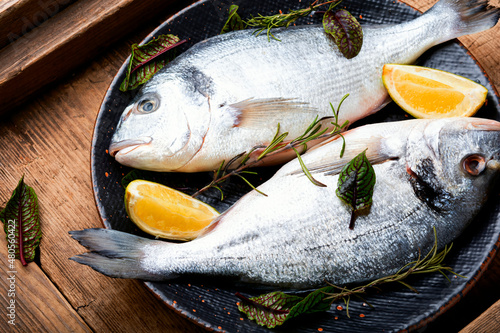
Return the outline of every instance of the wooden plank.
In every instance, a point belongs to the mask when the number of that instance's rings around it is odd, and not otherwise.
[[[500,300],[494,304],[485,312],[462,330],[461,329],[460,333],[472,333],[495,332],[500,332]]]
[[[37,27],[72,3],[77,0],[3,0],[0,4],[0,48],[2,48],[18,39],[23,35]]]
[[[144,36],[155,28],[158,22],[149,22],[138,35],[128,36],[127,42],[121,42],[71,77],[65,80],[0,123],[0,206],[4,205],[22,174],[29,185],[35,188],[40,200],[43,238],[41,246],[41,268],[93,331],[101,332],[203,332],[203,330],[169,309],[149,292],[140,282],[107,278],[85,266],[74,263],[66,259],[85,250],[67,235],[67,231],[102,226],[94,204],[89,167],[91,137],[96,115],[103,97],[112,78],[129,53],[129,47],[132,42],[139,42]],[[488,74],[495,73],[500,56],[499,52],[491,54],[479,54],[478,59]],[[500,33],[496,32],[490,41],[498,50]],[[500,272],[498,261],[484,274],[491,276],[490,272]],[[0,332],[10,331],[7,322],[0,319]],[[486,276],[478,283],[478,295],[489,290],[481,283]],[[464,318],[475,319],[463,311]],[[39,327],[30,327],[30,331],[37,331]],[[448,321],[438,327],[447,327]],[[474,50],[481,45],[471,45]],[[498,87],[500,82],[495,80],[494,84]],[[37,305],[28,303],[27,308]],[[168,13],[164,13],[164,18],[168,17]],[[183,1],[184,6],[190,1]]]
[[[0,237],[0,248],[2,252],[0,259],[0,294],[2,313],[0,328],[4,328],[1,332],[92,332],[87,325],[37,265],[33,262],[24,268],[18,259],[13,263],[9,262],[7,254],[3,255],[7,248],[7,240],[2,233]]]
[[[117,69],[129,55],[131,42],[138,42],[160,22],[152,22],[141,35],[108,52],[106,57],[99,58],[73,78],[55,87],[23,109],[0,122],[0,206],[5,204],[21,175],[25,174],[25,182],[34,188],[39,198],[41,221],[43,237],[41,244],[41,266],[43,270],[93,331],[100,332],[203,332],[204,330],[169,309],[138,281],[113,279],[104,276],[88,268],[67,259],[86,250],[70,237],[67,231],[102,226],[94,202],[90,174],[90,153],[91,138],[96,115],[103,97]],[[0,320],[0,332],[7,332],[9,328],[4,320]],[[40,327],[34,326],[30,331],[38,331]],[[27,307],[32,307],[30,303],[22,303]]]
[[[62,77],[81,64],[93,57],[111,43],[128,34],[145,22],[149,21],[172,4],[173,0],[109,0],[104,2],[100,0],[80,0],[1,50],[0,53],[0,114],[22,103],[30,95],[46,85]]]

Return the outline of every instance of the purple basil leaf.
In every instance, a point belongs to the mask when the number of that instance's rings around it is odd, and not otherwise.
[[[19,182],[5,208],[0,213],[0,219],[4,224],[4,229],[7,236],[8,249],[10,254],[12,249],[17,260],[18,258],[25,267],[28,262],[34,261],[35,256],[35,251],[40,242],[41,236],[41,232],[39,220],[38,201],[37,196],[31,187],[24,184],[24,175]]]
[[[148,81],[156,73],[176,56],[171,52],[166,53],[173,48],[185,42],[185,40],[180,41],[179,37],[170,34],[168,35],[161,35],[149,42],[141,46],[134,44],[132,46],[132,54],[128,65],[126,78],[125,78],[120,87],[121,92],[134,89]],[[165,54],[163,57],[156,59],[158,56]]]
[[[239,6],[235,5],[231,5],[230,9],[229,10],[229,16],[220,34],[222,34],[233,31],[239,30],[243,30],[245,26],[243,25],[245,25],[243,21],[237,12]]]
[[[279,291],[261,295],[256,297],[248,298],[237,294],[242,300],[238,305],[239,310],[247,315],[250,320],[255,320],[259,325],[271,328],[282,325],[285,321],[303,314],[318,312],[323,312],[329,310],[331,302],[325,299],[328,295],[325,293],[332,291],[333,287],[326,287],[312,292],[305,297],[289,295]]]
[[[363,32],[361,26],[354,16],[352,16],[346,9],[341,9],[334,11],[328,11],[324,14],[323,21],[324,30],[331,35],[342,54],[348,59],[355,57],[360,52],[363,41]]]
[[[373,168],[366,156],[366,149],[344,166],[339,175],[336,193],[337,196],[352,208],[351,222],[349,227],[353,230],[354,224],[354,212],[362,209],[367,208],[371,205],[373,192],[376,180],[376,176]]]
[[[289,312],[292,307],[303,299],[302,297],[288,295],[282,292],[274,292],[250,298],[249,299],[237,294],[242,300],[238,303],[238,308],[241,312],[245,313],[250,320],[255,320],[259,325],[271,328],[282,325],[287,319]]]

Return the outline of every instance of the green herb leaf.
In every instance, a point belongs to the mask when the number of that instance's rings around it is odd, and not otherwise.
[[[141,46],[134,44],[131,46],[132,52],[127,71],[126,77],[120,87],[120,91],[125,91],[135,89],[140,85],[146,82],[157,72],[169,62],[174,59],[175,55],[171,52],[166,53],[173,48],[185,42],[185,40],[180,40],[178,36],[170,35],[161,35],[149,42]],[[156,59],[158,56],[165,54],[165,56],[160,59]]]
[[[445,273],[446,272],[465,278],[453,272],[451,268],[443,265],[443,261],[451,249],[452,245],[446,246],[444,250],[438,253],[437,250],[437,235],[434,228],[434,234],[435,240],[433,246],[427,255],[423,258],[419,255],[417,260],[409,263],[392,275],[382,277],[372,281],[365,285],[357,286],[350,289],[346,287],[341,287],[330,284],[327,286],[311,292],[304,297],[286,294],[282,292],[274,292],[251,298],[247,298],[238,293],[235,294],[243,301],[238,303],[238,309],[246,314],[250,320],[254,320],[260,325],[272,328],[282,325],[285,321],[303,314],[318,312],[324,312],[329,310],[333,302],[342,299],[346,305],[347,314],[349,317],[349,305],[351,296],[356,296],[362,299],[360,295],[365,294],[368,289],[389,283],[399,283],[415,292],[418,291],[407,283],[402,281],[413,275],[439,272],[449,280]],[[364,300],[371,307],[373,306]]]
[[[315,185],[319,187],[326,187],[328,186],[316,180],[312,175],[306,166],[301,157],[301,156],[297,150],[293,147],[292,148],[297,156],[297,158],[302,169],[307,178]]]
[[[310,4],[308,8],[301,9],[297,10],[291,10],[287,13],[283,13],[280,9],[280,13],[274,15],[266,16],[259,14],[257,16],[253,16],[245,22],[246,26],[258,28],[255,32],[257,36],[264,31],[267,31],[268,41],[271,37],[279,41],[280,40],[271,33],[271,29],[279,27],[284,27],[288,28],[292,24],[300,18],[308,16],[315,10],[322,6],[330,4],[332,7],[341,2],[341,0],[330,0],[319,4],[319,0],[315,0],[314,2]]]
[[[39,220],[38,199],[33,189],[24,184],[24,175],[19,182],[5,208],[0,213],[0,219],[4,224],[4,229],[7,236],[8,248],[15,250],[15,258],[20,260],[25,267],[28,262],[34,261],[35,256],[35,251],[40,242],[41,236],[41,232]]]
[[[299,302],[290,310],[289,317],[290,319],[299,315],[304,314],[319,312],[324,312],[329,310],[332,302],[328,299],[329,293],[333,291],[333,287],[328,286],[316,290],[310,293]]]
[[[323,21],[324,30],[331,35],[342,54],[349,60],[359,54],[363,43],[363,32],[361,26],[354,16],[352,16],[346,9],[338,9],[340,10],[333,11],[329,10],[324,14]]]
[[[348,124],[348,120],[341,126],[337,123],[338,117],[338,112],[342,103],[348,95],[346,95],[340,102],[337,113],[332,106],[334,116],[319,119],[318,115],[302,135],[287,143],[285,141],[288,135],[288,132],[280,134],[280,124],[278,123],[276,134],[269,145],[264,147],[255,147],[251,149],[249,153],[243,153],[238,155],[233,158],[225,165],[222,163],[217,172],[214,172],[214,178],[212,182],[191,196],[195,197],[212,187],[216,186],[231,176],[241,174],[243,170],[252,166],[264,159],[275,154],[279,154],[286,150],[290,149],[294,150],[304,173],[313,184],[319,186],[326,186],[313,178],[312,174],[308,170],[300,156],[300,154],[295,147],[302,146],[304,149],[302,153],[307,150],[307,145],[310,141],[315,140],[321,137],[327,138],[336,135],[340,135],[344,141],[341,153],[341,158],[345,147],[345,142],[344,138],[340,133]],[[323,130],[321,122],[327,118],[336,118],[331,123],[334,129],[327,135],[328,127]],[[249,161],[253,153],[259,148],[263,148],[262,152],[254,161]],[[240,164],[231,170],[233,164],[239,160],[242,157]],[[244,182],[248,180],[243,178]]]
[[[248,185],[254,190],[258,192],[258,193],[267,197],[267,194],[266,194],[258,189],[253,185],[244,177],[240,174],[242,173],[236,173],[236,175],[240,178]]]
[[[243,21],[237,12],[239,6],[235,5],[231,5],[230,9],[229,10],[229,16],[220,34],[222,34],[233,31],[242,30],[246,27]]]
[[[376,178],[374,170],[366,156],[366,150],[365,150],[344,166],[340,173],[336,192],[337,196],[350,206],[352,209],[351,220],[349,228],[353,230],[354,226],[355,212],[370,206],[372,202],[373,189],[375,184]]]
[[[305,297],[286,294],[280,291],[266,294],[251,298],[247,298],[238,293],[237,296],[242,300],[238,304],[238,309],[247,315],[249,319],[254,320],[260,325],[269,328],[273,328],[281,325],[286,321],[302,314],[327,311],[330,307],[331,302],[324,299],[329,296],[324,292],[331,291],[331,286],[316,290]]]

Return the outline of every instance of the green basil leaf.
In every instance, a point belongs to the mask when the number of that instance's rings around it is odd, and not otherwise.
[[[19,182],[5,208],[0,213],[0,219],[4,224],[4,230],[7,236],[8,250],[14,249],[15,259],[19,259],[24,266],[29,262],[33,261],[35,257],[35,250],[39,245],[42,234],[41,233],[39,218],[38,200],[35,191],[24,183],[24,175]]]
[[[304,314],[314,313],[319,312],[325,312],[329,310],[331,306],[331,300],[325,299],[331,295],[327,294],[335,291],[334,287],[327,286],[316,290],[310,293],[302,300],[295,305],[290,311],[288,319]]]
[[[127,70],[127,75],[120,87],[121,91],[133,90],[134,89],[148,81],[151,77],[168,63],[175,58],[175,54],[169,51],[175,47],[185,42],[185,40],[180,40],[178,36],[170,35],[161,35],[149,42],[141,46],[134,44],[131,46],[132,51]],[[165,54],[161,59],[156,59],[158,56]]]
[[[314,291],[304,297],[286,294],[280,291],[261,295],[256,297],[246,298],[238,294],[242,301],[238,303],[238,308],[241,312],[245,313],[250,320],[255,320],[259,325],[271,328],[282,325],[285,321],[303,314],[318,312],[325,312],[330,308],[331,302],[324,299],[330,295],[325,293],[332,291],[333,287],[326,287]]]
[[[337,196],[352,208],[352,212],[350,228],[354,228],[354,213],[359,210],[367,208],[371,205],[374,186],[375,185],[376,177],[374,170],[366,156],[366,149],[344,166],[339,175],[338,184],[336,192]]]
[[[325,13],[323,19],[323,26],[325,31],[332,36],[341,53],[348,59],[350,59],[358,55],[362,47],[363,41],[363,32],[361,26],[354,16],[352,16],[346,9],[341,9],[334,11],[329,10]]]
[[[231,5],[229,11],[229,16],[220,34],[222,34],[233,31],[239,30],[243,30],[245,27],[245,25],[243,21],[237,12],[239,6],[235,5]]]

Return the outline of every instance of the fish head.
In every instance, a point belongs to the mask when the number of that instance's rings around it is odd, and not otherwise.
[[[500,174],[500,123],[496,121],[477,118],[449,118],[424,123],[410,133],[407,145],[407,171],[410,176],[410,181],[417,196],[432,209],[438,213],[445,214],[452,212],[457,216],[474,216],[486,200],[496,180]]]
[[[208,99],[195,90],[181,77],[177,75],[158,75],[145,85],[123,112],[121,118],[111,141],[109,152],[121,164],[139,169],[165,172],[177,170],[188,163],[202,147],[204,138],[210,120]]]

